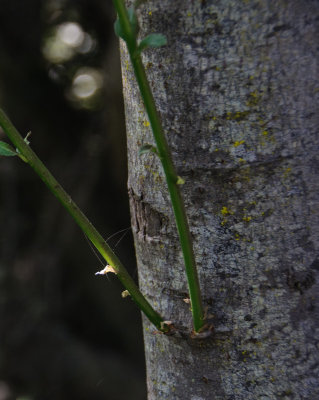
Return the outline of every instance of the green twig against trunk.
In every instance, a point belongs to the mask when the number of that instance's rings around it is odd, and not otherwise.
[[[138,306],[145,314],[152,323],[161,331],[166,332],[168,327],[165,324],[162,317],[155,311],[140,291],[128,272],[100,234],[76,204],[52,175],[30,147],[27,138],[23,139],[20,134],[3,111],[0,108],[0,125],[11,141],[16,149],[3,142],[0,142],[0,155],[12,156],[17,155],[30,165],[51,191],[59,200],[76,222],[87,237],[92,243],[108,264],[105,269],[100,272],[103,274],[109,272],[115,273],[132,298]]]
[[[154,100],[146,75],[142,62],[140,54],[142,50],[148,47],[158,47],[166,43],[166,38],[160,34],[152,34],[143,39],[138,45],[137,40],[138,25],[134,9],[126,10],[123,0],[113,0],[114,5],[118,15],[118,19],[115,24],[115,32],[119,36],[126,42],[132,65],[153,133],[157,148],[156,151],[161,161],[166,178],[181,244],[184,259],[192,309],[194,329],[197,333],[203,326],[205,321],[198,276],[195,261],[192,242],[183,200],[181,194],[179,187],[183,180],[177,176],[168,145],[163,130],[160,118],[157,111]]]

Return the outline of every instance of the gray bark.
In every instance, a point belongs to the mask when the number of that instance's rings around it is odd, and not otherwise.
[[[163,49],[147,50],[143,56],[147,72],[179,175],[187,181],[182,188],[193,238],[205,306],[213,321],[215,332],[212,339],[198,343],[184,336],[172,337],[154,333],[154,328],[144,318],[144,333],[149,399],[319,399],[319,354],[318,281],[319,275],[318,164],[318,39],[319,3],[315,1],[269,1],[249,0],[189,1],[153,0],[145,3],[138,11],[142,37],[152,32],[165,33],[169,44]],[[190,332],[192,327],[189,305],[182,300],[187,296],[187,287],[179,243],[163,173],[158,159],[152,153],[138,158],[138,148],[144,143],[154,143],[123,42],[121,46],[129,163],[129,191],[141,290],[161,314],[181,329]]]

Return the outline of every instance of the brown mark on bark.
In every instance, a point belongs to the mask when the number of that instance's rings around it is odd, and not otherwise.
[[[132,228],[138,236],[140,238],[144,241],[151,242],[149,243],[161,241],[161,236],[165,234],[167,223],[167,218],[161,213],[151,207],[151,205],[143,200],[143,193],[139,196],[135,193],[132,188],[128,188],[131,211],[131,218]]]

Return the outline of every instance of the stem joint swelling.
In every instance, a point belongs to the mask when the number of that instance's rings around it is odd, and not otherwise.
[[[141,59],[141,52],[150,47],[154,48],[162,46],[167,43],[166,36],[159,34],[152,34],[143,39],[137,45],[137,36],[139,29],[138,23],[134,8],[126,9],[123,0],[112,0],[118,15],[114,26],[116,34],[126,42],[127,47],[135,75],[149,120],[155,141],[156,147],[149,145],[142,146],[139,153],[142,154],[147,151],[152,151],[158,155],[161,161],[165,175],[174,213],[184,259],[186,274],[188,283],[193,316],[194,332],[200,332],[205,325],[205,321],[198,276],[192,242],[183,200],[179,188],[179,186],[185,183],[183,179],[176,174],[170,150],[164,134],[162,126],[155,104],[154,100]]]

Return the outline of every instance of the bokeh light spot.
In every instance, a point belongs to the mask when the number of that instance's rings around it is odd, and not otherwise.
[[[83,31],[80,25],[74,22],[67,22],[58,26],[57,31],[57,35],[60,40],[68,46],[73,47],[75,48],[80,46],[83,42],[85,36]]]
[[[102,86],[103,82],[101,74],[96,70],[92,68],[86,68],[80,70],[75,76],[72,83],[72,92],[73,96],[79,99],[85,99],[94,95]]]

